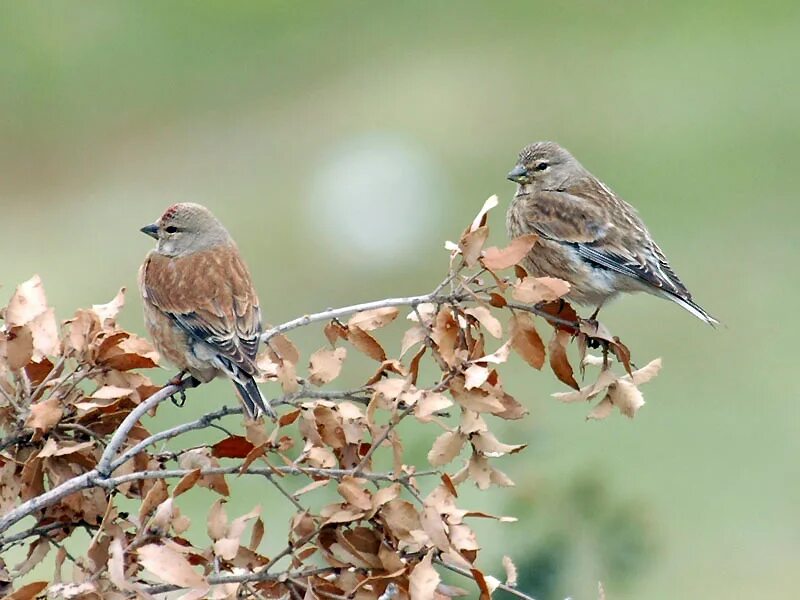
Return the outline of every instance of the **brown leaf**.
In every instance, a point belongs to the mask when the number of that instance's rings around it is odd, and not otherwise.
[[[637,387],[632,383],[623,379],[620,379],[608,387],[608,395],[611,401],[620,411],[624,415],[630,418],[634,417],[636,413],[645,403],[643,396]]]
[[[464,234],[459,242],[458,246],[463,256],[467,267],[471,268],[477,265],[483,247],[488,237],[489,231],[487,226],[482,226],[474,230],[468,232]]]
[[[348,502],[356,508],[367,512],[373,508],[372,499],[370,493],[363,487],[364,481],[355,479],[352,477],[348,476],[343,478],[337,487],[339,494]]]
[[[58,327],[53,309],[49,308],[31,320],[27,325],[31,331],[33,339],[33,359],[40,362],[46,355],[59,355],[61,345]]]
[[[405,332],[401,343],[401,350],[400,357],[404,356],[407,351],[416,344],[424,340],[427,332],[422,326],[416,325],[413,326]]]
[[[456,456],[458,456],[465,441],[465,437],[461,433],[448,431],[438,436],[428,454],[428,460],[433,467],[449,464]]]
[[[376,361],[381,362],[386,361],[386,354],[384,350],[374,337],[357,327],[353,327],[348,329],[348,340],[360,351]]]
[[[21,577],[29,572],[44,559],[49,552],[51,546],[49,540],[44,537],[40,537],[33,542],[29,547],[26,559],[16,565],[13,569],[15,577]]]
[[[47,310],[47,302],[41,279],[38,275],[34,275],[32,278],[18,285],[5,311],[4,320],[8,328],[25,325]]]
[[[486,248],[482,261],[484,266],[489,269],[494,270],[499,270],[511,267],[518,263],[527,255],[538,240],[539,236],[535,234],[526,234],[512,240],[508,246],[502,249],[495,247]]]
[[[273,348],[278,354],[278,358],[282,360],[297,364],[299,360],[299,352],[294,344],[284,334],[278,334],[269,339],[269,347]]]
[[[335,379],[340,374],[347,352],[345,347],[340,347],[335,349],[322,348],[311,355],[309,362],[309,381],[315,385],[324,385]]]
[[[147,544],[136,550],[139,557],[139,562],[149,571],[164,582],[190,589],[207,591],[209,587],[202,575],[196,571],[185,557],[171,547],[158,544]]]
[[[464,385],[467,390],[479,387],[485,383],[489,375],[489,368],[475,364],[472,364],[464,371],[465,381]]]
[[[331,346],[335,346],[337,339],[347,339],[347,328],[337,321],[331,321],[324,327],[324,333]]]
[[[607,393],[602,400],[597,404],[587,416],[587,420],[601,420],[607,418],[613,410],[613,403]]]
[[[394,320],[399,315],[399,309],[396,307],[385,307],[364,311],[357,313],[348,320],[348,328],[356,327],[364,331],[372,331],[386,325]]]
[[[107,328],[113,326],[117,315],[124,305],[124,299],[125,289],[123,286],[111,301],[105,304],[92,305],[92,312],[97,316],[102,327]]]
[[[549,358],[551,368],[558,379],[565,383],[574,389],[581,390],[574,377],[573,369],[568,360],[566,349],[570,337],[568,333],[562,330],[555,330],[553,336],[548,344]]]
[[[534,325],[533,320],[529,314],[517,312],[512,315],[510,323],[511,346],[529,365],[537,369],[541,369],[544,363],[545,355],[545,347]]]
[[[427,422],[436,413],[446,409],[453,405],[453,400],[440,393],[423,391],[422,396],[415,405],[414,410],[414,414],[420,421]]]
[[[475,231],[480,227],[485,225],[487,220],[487,214],[492,208],[496,207],[499,203],[497,195],[491,195],[485,202],[479,212],[474,219],[468,231]]]
[[[39,596],[39,595],[48,585],[48,581],[36,581],[25,585],[17,590],[3,597],[3,600],[33,600]]]
[[[465,310],[464,312],[479,321],[494,338],[502,338],[502,326],[499,320],[493,315],[489,309],[483,306],[476,306]]]
[[[408,582],[410,600],[433,600],[435,597],[435,591],[441,580],[439,575],[432,565],[433,551],[432,549],[425,556],[414,568],[409,576]]]
[[[525,448],[527,444],[512,445],[503,443],[498,440],[492,432],[488,431],[477,433],[469,438],[474,448],[486,456],[491,457],[498,457],[507,454],[513,454],[518,452]]]
[[[431,336],[438,348],[440,354],[447,364],[451,366],[455,364],[456,349],[458,341],[458,335],[459,327],[449,308],[444,308],[438,312]]]
[[[63,415],[63,409],[58,398],[50,395],[47,399],[32,404],[30,408],[30,413],[25,422],[26,427],[36,430],[37,434],[37,439],[41,437],[41,434],[46,432],[53,428],[61,419]]]
[[[143,524],[154,509],[169,497],[166,482],[162,479],[158,479],[147,493],[139,508],[139,522]]]
[[[299,385],[297,381],[296,368],[295,363],[285,360],[281,360],[277,369],[277,375],[284,393],[293,393],[299,389]]]
[[[254,444],[247,440],[247,438],[237,435],[232,435],[218,442],[211,447],[211,455],[218,458],[245,458],[254,447]]]
[[[549,302],[557,300],[561,298],[569,292],[570,287],[569,283],[559,279],[551,277],[526,277],[512,287],[512,297],[521,303],[537,304],[541,302]]]
[[[388,530],[396,537],[402,540],[413,542],[414,537],[411,532],[422,528],[418,512],[414,506],[408,501],[398,498],[394,498],[382,506],[379,512]]]
[[[183,476],[173,490],[172,497],[174,498],[194,487],[201,475],[201,470],[198,468]]]
[[[505,410],[505,408],[500,400],[482,388],[466,389],[463,377],[454,377],[451,383],[450,391],[456,402],[465,408],[477,412],[499,413]]]
[[[6,334],[6,359],[9,369],[16,371],[22,368],[32,359],[34,347],[33,344],[33,336],[28,326],[18,326],[10,329]]]
[[[471,571],[472,576],[479,588],[480,592],[479,600],[491,600],[491,591],[488,586],[486,579],[482,572],[477,569],[473,568]]]
[[[504,296],[496,292],[490,292],[490,298],[489,302],[491,306],[498,308],[503,308],[507,305],[507,301]]]

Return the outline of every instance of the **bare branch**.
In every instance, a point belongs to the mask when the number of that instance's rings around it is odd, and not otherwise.
[[[423,303],[435,301],[440,288],[437,286],[437,291],[427,294],[416,296],[390,298],[358,304],[337,308],[333,308],[313,314],[308,314],[271,328],[261,334],[261,342],[266,343],[274,336],[315,322],[326,321],[358,312],[381,308],[400,306],[415,306]]]
[[[434,558],[433,562],[453,572],[475,581],[475,578],[471,572],[460,567],[453,565],[447,563],[438,558]],[[525,600],[535,600],[534,598],[508,585],[498,582],[497,589],[500,589],[512,595]]]

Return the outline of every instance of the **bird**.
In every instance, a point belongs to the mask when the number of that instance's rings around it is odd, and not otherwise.
[[[157,350],[170,362],[181,369],[178,379],[187,373],[205,384],[220,375],[231,379],[248,417],[255,418],[262,413],[275,419],[275,412],[262,394],[254,379],[260,372],[255,360],[262,326],[259,302],[249,271],[233,239],[221,222],[203,205],[192,203],[177,203],[168,207],[156,222],[142,227],[140,231],[157,240],[155,248],[149,252],[140,268],[138,281],[143,302],[145,323]]]
[[[720,323],[698,304],[673,269],[634,208],[585,168],[569,151],[552,141],[539,141],[526,146],[520,151],[516,164],[506,177],[517,184],[516,192],[507,212],[506,225],[510,239],[533,233],[539,236],[538,242],[520,264],[532,275],[557,277],[571,284],[566,299],[579,304],[597,307],[591,318],[595,319],[602,305],[620,294],[643,291],[671,300],[701,320],[713,326]]]

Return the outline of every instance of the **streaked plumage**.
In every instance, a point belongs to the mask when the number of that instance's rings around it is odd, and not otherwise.
[[[222,374],[232,380],[249,416],[256,417],[261,411],[273,417],[274,412],[264,398],[253,378],[259,373],[255,361],[261,328],[259,303],[249,272],[240,255],[237,247],[225,228],[205,207],[190,202],[170,206],[157,222],[141,230],[158,240],[157,247],[148,254],[139,272],[139,286],[142,293],[146,325],[158,350],[166,359],[202,382],[207,382]]]
[[[588,171],[566,150],[553,142],[538,142],[527,146],[520,152],[518,162],[507,178],[519,184],[507,214],[507,231],[512,238],[529,233],[537,233],[541,239],[522,263],[532,275],[557,277],[572,284],[568,298],[578,303],[598,307],[621,292],[645,291],[672,300],[699,318],[711,324],[718,322],[694,302],[688,290],[671,268],[665,256],[634,209]]]

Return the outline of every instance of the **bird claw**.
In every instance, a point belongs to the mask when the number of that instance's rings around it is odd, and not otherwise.
[[[176,407],[181,408],[185,405],[186,399],[186,395],[185,390],[181,389],[178,393],[178,399],[175,394],[171,395],[170,398],[171,401]]]

